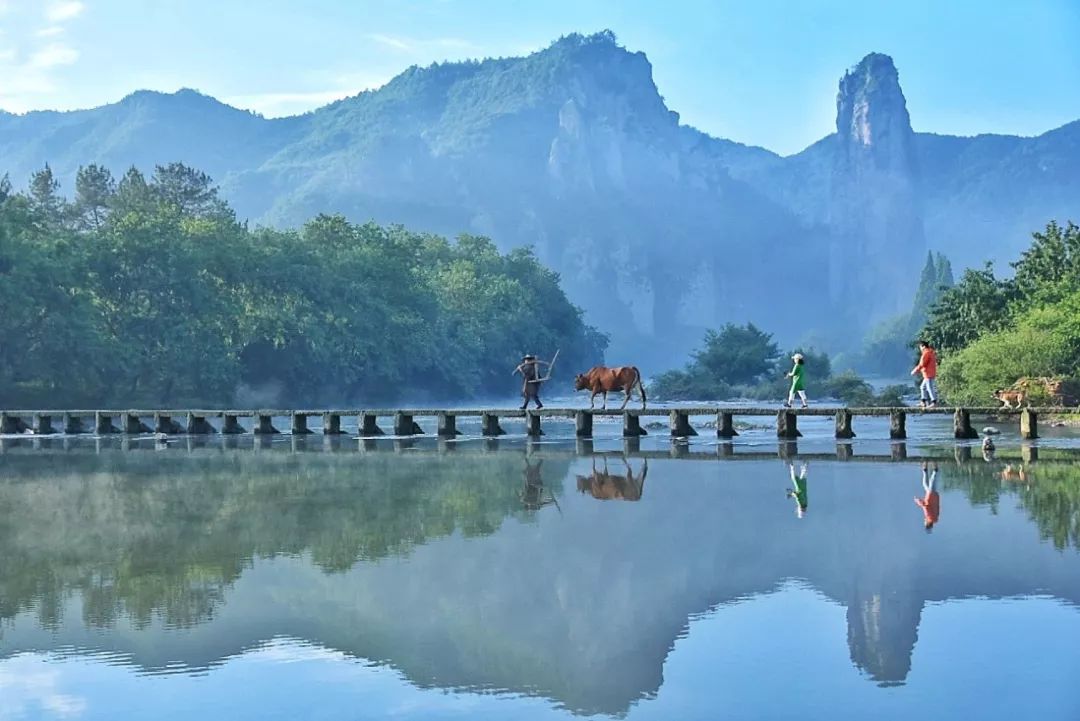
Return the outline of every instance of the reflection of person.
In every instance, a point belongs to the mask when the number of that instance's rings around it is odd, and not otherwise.
[[[795,466],[793,462],[789,462],[789,468],[790,478],[794,488],[787,490],[787,497],[796,499],[796,514],[798,518],[802,518],[807,511],[808,503],[808,490],[807,479],[808,467],[805,462],[801,465],[800,474],[796,476]]]
[[[542,380],[539,373],[540,365],[550,365],[549,363],[537,359],[535,355],[529,354],[524,356],[521,363],[515,368],[514,373],[521,373],[523,377],[523,386],[522,393],[524,400],[521,410],[527,409],[530,399],[534,401],[538,409],[543,407],[539,397],[539,391]]]
[[[526,458],[524,474],[524,486],[520,494],[521,501],[525,508],[531,510],[537,510],[553,501],[549,499],[544,500],[544,489],[541,468],[543,460],[539,459],[534,466]]]
[[[924,462],[922,466],[922,484],[925,496],[921,499],[915,496],[914,501],[924,512],[924,527],[929,533],[940,518],[940,498],[936,486],[938,470],[937,463],[934,463],[928,476],[928,464]]]

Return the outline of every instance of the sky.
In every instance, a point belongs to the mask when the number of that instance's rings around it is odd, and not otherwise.
[[[185,86],[271,117],[299,113],[383,84],[406,67],[439,61],[528,54],[569,33],[612,29],[625,47],[648,54],[659,91],[684,122],[714,135],[787,153],[796,152],[835,129],[836,84],[843,71],[871,51],[894,57],[915,130],[952,134],[1002,133],[1035,135],[1080,117],[1080,0],[667,0],[26,0],[0,0],[0,109],[21,113],[36,109],[76,109],[114,102],[137,89],[174,91]]]

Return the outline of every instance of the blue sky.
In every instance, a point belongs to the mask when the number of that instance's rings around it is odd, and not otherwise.
[[[968,135],[983,132],[1037,134],[1080,117],[1080,0],[862,0],[770,0],[657,2],[653,0],[163,0],[0,0],[0,108],[13,112],[87,107],[115,101],[136,89],[174,90],[190,86],[230,103],[271,115],[294,114],[381,84],[409,65],[452,59],[523,54],[543,47],[562,34],[612,28],[626,47],[648,53],[660,92],[685,121],[710,133],[786,153],[795,152],[834,129],[836,83],[843,70],[874,50],[894,57],[916,130]]]

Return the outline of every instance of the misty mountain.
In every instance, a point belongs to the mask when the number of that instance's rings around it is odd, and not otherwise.
[[[856,340],[850,329],[908,309],[927,248],[945,253],[959,266],[1012,257],[1049,218],[1080,217],[1080,122],[1033,138],[990,136],[964,138],[914,133],[895,66],[888,56],[871,53],[839,81],[837,132],[790,157],[720,139],[685,126],[662,100],[645,53],[627,51],[606,31],[592,36],[570,35],[529,56],[409,68],[385,85],[297,117],[273,120],[232,108],[194,91],[136,93],[117,103],[85,111],[0,114],[0,168],[19,185],[48,161],[69,192],[78,166],[97,161],[116,171],[179,160],[213,174],[239,213],[257,223],[295,227],[318,213],[332,212],[451,235],[467,232],[492,236],[502,249],[533,244],[542,260],[560,273],[569,296],[587,311],[589,322],[612,334],[610,361],[646,364],[651,371],[680,364],[705,327],[750,320],[792,342],[813,330]]]

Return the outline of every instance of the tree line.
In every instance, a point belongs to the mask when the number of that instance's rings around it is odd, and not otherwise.
[[[1033,233],[1031,246],[1012,265],[1013,277],[999,277],[989,263],[984,268],[967,270],[955,286],[944,291],[931,308],[922,334],[938,348],[942,359],[939,378],[949,402],[986,404],[995,389],[1009,386],[1023,378],[1047,378],[1063,380],[1075,388],[1080,377],[1080,227],[1071,222],[1063,225],[1051,221],[1044,229]],[[1050,401],[1035,386],[1032,401],[1038,403]]]
[[[297,230],[254,229],[239,221],[210,178],[196,169],[176,163],[157,167],[149,177],[133,167],[117,181],[106,167],[91,164],[79,170],[72,199],[64,197],[48,166],[34,174],[26,190],[16,192],[5,176],[0,182],[0,405],[51,407],[59,405],[228,405],[241,401],[269,403],[334,403],[391,400],[405,396],[443,399],[512,394],[516,387],[509,374],[524,352],[550,353],[562,348],[560,375],[600,362],[608,339],[583,321],[582,311],[569,302],[555,273],[541,265],[529,248],[502,254],[488,238],[462,234],[455,241],[394,226],[353,223],[338,215],[320,215]]]

